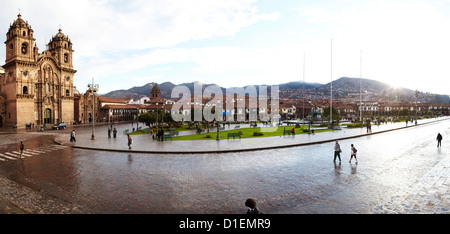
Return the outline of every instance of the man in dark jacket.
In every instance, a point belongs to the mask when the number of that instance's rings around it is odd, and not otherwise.
[[[441,147],[441,142],[443,138],[441,134],[439,133],[438,132],[437,138],[436,138],[438,142],[438,143],[437,147]]]

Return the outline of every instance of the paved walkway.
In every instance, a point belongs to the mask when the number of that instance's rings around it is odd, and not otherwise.
[[[173,154],[200,153],[226,153],[258,150],[273,149],[322,143],[352,138],[412,127],[416,126],[412,124],[407,125],[403,122],[399,123],[393,123],[383,124],[379,126],[373,125],[371,134],[366,132],[366,128],[346,129],[338,130],[330,132],[325,132],[313,134],[298,134],[294,136],[263,137],[259,138],[233,139],[210,140],[184,141],[170,141],[160,142],[153,140],[151,134],[136,135],[132,136],[133,141],[132,148],[128,150],[127,137],[122,131],[132,128],[130,124],[124,124],[114,125],[118,132],[117,138],[107,138],[107,125],[95,127],[95,132],[96,140],[91,140],[92,131],[91,128],[80,128],[76,129],[77,141],[73,143],[69,141],[70,138],[69,133],[58,136],[55,140],[58,144],[69,145],[76,148],[122,152],[143,153],[169,153]],[[432,122],[450,119],[449,117],[441,117],[443,118],[419,120],[418,125],[426,124]],[[180,134],[195,134],[195,131],[181,131]],[[211,130],[211,134],[215,139],[215,127]],[[241,128],[250,127],[248,125],[241,125]],[[285,129],[292,128],[292,125]]]

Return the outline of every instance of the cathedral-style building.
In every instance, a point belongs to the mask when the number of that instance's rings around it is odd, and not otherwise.
[[[72,42],[67,36],[63,34],[61,28],[52,38],[47,45],[46,50],[40,53],[33,36],[34,32],[30,24],[22,19],[20,13],[17,19],[11,24],[6,35],[6,60],[3,66],[3,71],[0,70],[0,126],[16,126],[22,129],[27,124],[43,125],[44,124],[55,124],[61,122],[71,123],[74,119],[74,89],[73,84],[75,71],[73,68],[73,53]]]

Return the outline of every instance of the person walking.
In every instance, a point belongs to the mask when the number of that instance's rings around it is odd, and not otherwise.
[[[356,156],[357,150],[354,146],[355,145],[351,144],[351,157],[349,162],[350,164],[353,157],[354,157],[356,161],[356,164],[358,164],[358,161]]]
[[[20,147],[20,158],[22,158],[23,154],[24,146],[23,142],[21,140]]]
[[[341,159],[340,154],[342,151],[338,142],[339,141],[336,141],[334,149],[334,158],[333,162],[337,161],[336,160],[336,157],[338,157],[340,162],[341,162]]]
[[[108,138],[111,138],[111,129],[112,128],[108,127]]]
[[[117,131],[115,127],[114,128],[113,132],[113,136],[115,139],[117,135]]]
[[[249,208],[246,213],[247,214],[263,214],[257,207],[256,201],[250,198],[246,200],[245,205],[245,206]]]
[[[129,149],[131,149],[132,139],[131,140],[131,135],[128,135],[128,145]]]
[[[443,138],[441,134],[439,132],[436,139],[438,142],[437,147],[441,147],[441,142]]]
[[[71,135],[70,141],[72,142],[76,142],[76,137],[75,139],[76,133],[75,135],[75,130],[72,130]]]

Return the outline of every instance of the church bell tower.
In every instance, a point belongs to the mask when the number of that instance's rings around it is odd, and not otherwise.
[[[56,35],[52,37],[51,41],[47,44],[47,48],[50,52],[52,56],[56,58],[62,68],[73,69],[73,54],[74,50],[72,48],[72,44],[71,40],[67,36],[63,34],[61,29],[59,29],[57,34]]]
[[[13,61],[17,60],[25,62],[35,62],[37,52],[35,45],[35,38],[32,37],[34,32],[30,25],[22,19],[20,13],[17,19],[11,24],[9,29],[6,35],[8,39],[5,41],[6,47],[6,56],[5,65]]]

